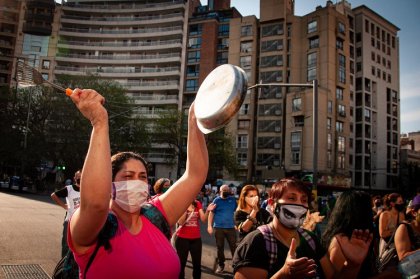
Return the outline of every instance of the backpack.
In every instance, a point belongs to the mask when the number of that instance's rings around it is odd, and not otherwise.
[[[116,216],[110,213],[109,213],[106,221],[98,236],[98,240],[94,252],[90,257],[85,269],[84,278],[86,277],[87,272],[93,261],[100,247],[103,246],[106,251],[111,250],[110,239],[115,236],[118,226],[118,222]],[[52,279],[79,279],[79,268],[72,251],[68,250],[66,254],[57,264],[53,272]],[[169,239],[170,237],[170,227],[163,215],[158,208],[148,202],[147,204],[143,205],[140,212]]]
[[[268,225],[263,225],[258,227],[258,228],[264,237],[265,240],[266,250],[268,252],[269,258],[269,270],[271,270],[277,260],[277,242],[271,229]],[[302,228],[298,228],[298,233],[303,236],[313,250],[316,251],[316,245],[314,240],[310,234]]]

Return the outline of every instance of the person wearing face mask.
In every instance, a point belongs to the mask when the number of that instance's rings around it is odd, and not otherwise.
[[[224,248],[224,241],[225,237],[228,242],[232,257],[236,248],[236,233],[234,221],[234,214],[236,207],[236,199],[230,195],[230,190],[228,185],[222,185],[220,188],[220,195],[213,200],[213,204],[216,206],[212,212],[211,210],[208,219],[208,232],[211,236],[214,233],[216,241],[217,251],[217,258],[218,266],[215,272],[216,274],[220,274],[224,272],[225,263]]]
[[[153,197],[154,198],[159,196],[167,191],[171,185],[171,181],[167,178],[159,178],[155,183],[153,187],[155,194]]]
[[[132,152],[121,152],[111,156],[109,134],[108,113],[103,105],[105,101],[101,95],[92,89],[75,89],[70,97],[84,117],[88,119],[93,127],[88,151],[85,160],[81,177],[80,206],[69,221],[68,243],[80,270],[80,278],[88,278],[115,279],[148,278],[171,279],[179,277],[180,265],[178,257],[167,237],[158,227],[153,216],[146,217],[139,211],[143,207],[154,208],[154,216],[167,226],[173,226],[187,209],[205,181],[208,169],[208,154],[204,136],[197,126],[193,105],[189,108],[187,146],[187,159],[185,172],[169,190],[147,204],[149,193],[147,163],[139,154]],[[110,247],[96,246],[102,238],[101,231],[110,215],[116,220],[115,233],[109,240]],[[94,253],[96,254],[86,273],[89,260]]]
[[[242,188],[238,202],[238,206],[234,214],[235,224],[239,232],[238,241],[239,242],[250,232],[254,230],[259,226],[269,223],[271,216],[264,208],[260,208],[259,201],[258,189],[253,185],[247,185]]]
[[[68,222],[71,217],[80,204],[80,187],[81,169],[75,172],[73,180],[74,184],[67,185],[61,189],[52,193],[51,196],[55,203],[66,210],[65,218],[63,223],[62,244],[61,257],[65,257],[63,256],[66,255],[69,248],[67,244],[67,232]],[[62,199],[67,200],[64,203]]]
[[[391,193],[386,197],[385,204],[388,209],[382,212],[379,218],[379,233],[380,237],[379,250],[379,255],[381,255],[386,244],[390,241],[391,237],[394,233],[400,223],[405,220],[405,207],[403,199],[401,195],[397,193]]]
[[[334,238],[340,246],[346,261],[345,266],[339,271],[335,270],[325,249],[314,234],[301,228],[307,213],[310,200],[310,191],[301,181],[294,179],[283,179],[273,184],[270,192],[269,205],[274,213],[273,219],[269,224],[261,226],[247,235],[236,249],[233,261],[234,265],[234,278],[238,279],[249,278],[255,279],[268,278],[354,278],[368,252],[369,246],[372,240],[372,236],[369,231],[353,230],[350,235],[338,235]]]

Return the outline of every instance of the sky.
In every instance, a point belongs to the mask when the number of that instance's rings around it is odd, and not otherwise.
[[[420,23],[420,0],[413,0],[347,0],[353,8],[363,5],[368,7],[401,29],[398,33],[400,44],[400,105],[401,133],[406,133],[420,131],[420,37],[419,33]],[[231,6],[237,8],[243,16],[251,15],[255,15],[259,18],[259,0],[231,0]],[[325,7],[327,0],[295,0],[295,15],[302,16],[314,11],[316,6],[320,5]],[[202,1],[203,5],[207,3],[207,0]],[[334,4],[338,0],[333,0]]]
[[[365,5],[401,29],[398,33],[400,44],[400,105],[401,133],[406,133],[420,131],[420,55],[418,52],[420,49],[420,37],[419,33],[420,23],[420,0],[413,0],[347,0],[353,8],[361,5]],[[259,0],[231,0],[231,6],[237,8],[243,16],[251,15],[255,15],[259,18]],[[320,5],[324,7],[326,4],[326,0],[295,0],[295,15],[302,16],[314,11],[316,6]],[[200,0],[203,5],[207,5],[207,0]],[[56,0],[56,2],[61,2],[61,0]],[[337,0],[332,0],[335,4]]]

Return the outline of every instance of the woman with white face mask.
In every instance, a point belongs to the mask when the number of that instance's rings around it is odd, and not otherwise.
[[[267,225],[261,226],[247,235],[238,246],[233,259],[235,279],[248,278],[354,278],[368,251],[372,238],[368,231],[354,230],[350,239],[346,236],[337,236],[336,239],[342,247],[343,253],[346,258],[346,266],[339,273],[335,271],[326,251],[314,234],[300,228],[306,216],[308,208],[310,193],[309,189],[300,181],[293,179],[282,179],[273,185],[270,192],[269,205],[273,213],[273,221]]]
[[[85,161],[81,178],[81,200],[79,209],[75,212],[70,222],[68,241],[76,261],[80,268],[80,279],[87,275],[91,278],[177,278],[180,270],[179,258],[167,238],[160,229],[140,212],[140,208],[147,202],[149,194],[148,189],[147,164],[141,156],[132,152],[121,152],[111,157],[110,150],[108,118],[107,111],[103,106],[104,98],[94,90],[85,90],[75,89],[70,97],[80,111],[91,123],[93,127],[89,148]],[[187,161],[185,173],[169,190],[151,202],[154,206],[166,220],[169,226],[174,225],[198,193],[205,181],[208,168],[208,156],[204,136],[197,127],[193,105],[189,109],[187,148]],[[86,274],[85,270],[98,242],[98,235],[106,222],[109,213],[117,219],[117,226],[115,235],[109,240],[111,249],[100,247]],[[193,157],[195,163],[191,163]]]
[[[239,232],[239,236],[238,241],[239,242],[250,232],[256,229],[258,226],[266,224],[271,220],[271,216],[264,208],[260,208],[259,197],[258,192],[258,188],[253,185],[246,185],[242,188],[238,202],[238,206],[234,214],[234,218],[235,224]]]

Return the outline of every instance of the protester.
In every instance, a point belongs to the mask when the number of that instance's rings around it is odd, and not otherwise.
[[[109,135],[108,113],[104,107],[104,98],[94,90],[89,89],[83,90],[75,89],[70,97],[80,111],[91,123],[93,127],[88,151],[86,157],[81,178],[81,201],[79,209],[73,214],[69,224],[68,243],[80,268],[80,279],[85,276],[85,268],[97,242],[99,233],[106,222],[109,213],[118,220],[116,234],[110,239],[111,249],[106,250],[102,246],[98,251],[87,273],[89,278],[178,278],[180,269],[178,256],[161,230],[142,214],[139,213],[141,206],[145,204],[148,195],[147,164],[141,156],[133,152],[121,152],[111,157]],[[169,225],[174,225],[185,211],[198,192],[205,181],[208,169],[208,155],[204,137],[197,126],[193,105],[189,109],[187,147],[187,160],[185,173],[168,191],[152,201],[152,207],[158,208],[159,215],[163,215]]]
[[[220,188],[220,196],[216,197],[213,202],[217,207],[209,214],[208,221],[208,232],[211,236],[214,232],[216,241],[217,251],[217,258],[218,266],[215,272],[217,274],[223,273],[225,265],[224,246],[224,239],[228,240],[229,247],[231,251],[232,257],[236,248],[236,232],[234,222],[234,212],[236,208],[236,201],[234,197],[232,197],[228,185],[222,185]]]
[[[266,278],[353,278],[367,254],[372,238],[368,231],[354,230],[350,237],[338,234],[335,238],[341,246],[344,255],[347,260],[347,264],[340,272],[336,272],[325,250],[315,236],[309,232],[300,228],[306,215],[310,201],[310,191],[301,181],[294,179],[283,179],[273,184],[270,194],[270,200],[269,204],[274,212],[273,221],[248,234],[239,245],[234,255],[234,271],[236,279],[249,278],[257,279]]]
[[[386,196],[385,204],[387,209],[382,212],[379,218],[379,233],[380,237],[379,252],[380,256],[382,253],[384,248],[391,238],[398,226],[405,218],[404,212],[405,208],[403,200],[401,195],[397,193],[393,193]]]
[[[178,227],[176,234],[175,247],[181,263],[181,271],[179,277],[181,279],[185,279],[185,268],[189,252],[190,253],[192,262],[193,270],[192,274],[194,279],[201,278],[201,267],[202,245],[199,220],[204,223],[207,219],[209,211],[213,210],[216,205],[212,204],[209,205],[206,212],[203,211],[202,204],[196,199],[188,208],[178,221]]]
[[[264,208],[260,208],[259,201],[258,189],[253,185],[247,185],[242,188],[238,202],[238,206],[234,214],[234,219],[236,227],[239,232],[238,243],[250,232],[254,230],[259,226],[269,223],[271,216]]]
[[[66,210],[66,215],[63,223],[62,244],[61,257],[64,257],[67,253],[69,249],[67,242],[67,234],[68,222],[73,214],[80,205],[80,187],[81,169],[75,172],[73,180],[75,184],[68,184],[63,188],[59,190],[52,193],[51,197],[55,202],[57,204]],[[66,203],[63,202],[62,199],[66,199]]]
[[[395,235],[395,246],[397,251],[398,257],[400,261],[406,257],[420,250],[420,195],[417,195],[412,201],[411,205],[413,209],[411,213],[413,216],[413,221],[401,224],[398,228]]]
[[[161,178],[157,180],[154,185],[153,188],[155,195],[152,197],[154,198],[159,196],[167,191],[171,185],[171,181],[167,178]]]
[[[336,239],[336,236],[341,235],[350,238],[354,230],[357,229],[367,230],[372,234],[374,229],[372,220],[371,199],[368,193],[360,191],[346,191],[339,196],[333,209],[326,227],[322,236],[322,244],[327,249],[330,260],[336,271],[341,271],[344,267],[346,263],[346,259],[340,246]],[[373,252],[373,241],[369,248],[369,252],[364,259],[359,271],[354,273],[354,278],[367,278],[376,274],[377,272],[375,262],[376,262],[376,258]]]

